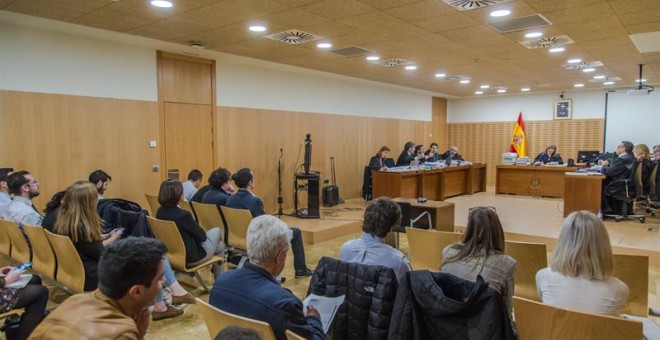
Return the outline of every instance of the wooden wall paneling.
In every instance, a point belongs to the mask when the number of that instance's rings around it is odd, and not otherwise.
[[[532,158],[542,151],[550,144],[556,144],[565,162],[570,158],[575,158],[579,150],[600,150],[603,143],[604,125],[604,119],[586,119],[579,120],[526,121],[525,124],[528,141],[528,155]],[[448,124],[448,132],[449,144],[457,144],[465,158],[474,162],[488,163],[488,185],[495,185],[495,165],[500,164],[502,152],[508,152],[511,135],[515,122],[489,122],[487,123],[464,123]]]
[[[212,90],[213,86],[213,61],[204,59],[177,55],[158,51],[159,66],[162,71],[159,75],[159,82],[162,84],[159,87],[159,99],[166,102],[192,103],[213,105],[213,95]]]
[[[438,143],[440,150],[446,150],[449,146],[447,140],[447,98],[433,97],[432,100],[432,124],[431,128],[432,138],[432,142]]]

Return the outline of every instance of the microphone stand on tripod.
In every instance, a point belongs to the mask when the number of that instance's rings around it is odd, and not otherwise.
[[[282,203],[283,205],[282,188],[281,168],[282,162],[281,162],[283,155],[283,150],[281,147],[280,152],[280,156],[278,162],[278,198],[277,200],[279,208],[277,213],[278,219],[279,217],[280,219],[283,214]]]

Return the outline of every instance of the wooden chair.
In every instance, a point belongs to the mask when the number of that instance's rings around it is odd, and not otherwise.
[[[159,207],[160,207],[160,203],[158,201],[158,195],[154,195],[146,194],[145,192],[145,196],[149,205],[151,212],[151,216],[156,216],[156,213]]]
[[[517,262],[517,268],[515,276],[515,288],[514,295],[520,297],[536,301],[540,301],[537,290],[535,278],[538,271],[547,267],[547,251],[546,244],[506,241],[505,248],[505,253],[514,258]]]
[[[178,204],[180,208],[189,212],[193,215],[192,216],[196,218],[196,214],[192,207],[190,203],[182,199],[180,199],[178,203]],[[155,214],[154,215],[155,217]]]
[[[305,338],[295,333],[290,330],[286,330],[285,333],[287,340],[305,340]]]
[[[600,315],[568,310],[513,296],[513,307],[519,340],[540,339],[560,339],[564,340],[581,339],[615,340],[626,339],[643,339],[642,326],[641,322],[604,315]]]
[[[211,339],[214,339],[220,331],[230,326],[236,326],[251,329],[260,334],[263,340],[275,340],[274,334],[270,325],[265,322],[244,317],[223,311],[213,306],[201,299],[197,298],[197,302],[196,304],[205,323]]]
[[[12,260],[18,263],[23,263],[27,261],[31,260],[31,250],[27,240],[25,236],[19,227],[12,221],[0,220],[3,226],[2,228],[6,231],[11,243],[11,249],[10,256]]]
[[[0,255],[4,257],[10,261],[11,246],[11,242],[8,234],[6,230],[10,225],[4,222],[9,222],[15,225],[13,222],[0,219]]]
[[[247,230],[252,218],[250,211],[246,209],[235,209],[222,206],[221,209],[227,224],[226,226],[228,230],[227,237],[225,241],[228,247],[232,248],[233,251],[245,252],[247,248],[246,244]]]
[[[208,293],[209,289],[202,279],[198,272],[201,269],[215,263],[221,263],[225,260],[221,257],[214,255],[204,262],[189,268],[186,262],[186,251],[184,242],[174,221],[166,221],[147,216],[148,221],[155,236],[166,245],[168,251],[167,256],[172,267],[176,270],[187,274],[196,278],[206,293]]]
[[[74,245],[69,237],[55,234],[45,230],[44,231],[57,259],[58,266],[55,280],[71,293],[75,294],[84,292],[85,276],[85,271],[80,257],[76,250]]]
[[[216,227],[221,229],[221,234],[224,235],[224,231],[225,227],[222,217],[218,208],[215,204],[207,204],[195,202],[192,202],[192,205],[196,214],[199,225],[206,231]]]
[[[442,264],[442,250],[449,245],[460,241],[462,235],[458,233],[447,232],[432,230],[427,230],[410,227],[406,229],[406,234],[408,241],[409,252],[412,268],[415,270],[427,270],[436,272],[439,271]]]
[[[0,313],[0,320],[2,320],[11,316],[17,315],[21,315],[25,312],[24,308],[16,308],[18,309],[13,309],[3,313]]]
[[[623,314],[629,314],[642,317],[648,317],[649,310],[648,301],[649,261],[648,256],[633,255],[613,254],[614,270],[614,276],[622,281],[628,286],[630,294],[626,305],[621,312]]]
[[[45,233],[45,228],[38,226],[34,226],[23,224],[23,228],[32,247],[33,256],[32,259],[32,270],[37,273],[52,281],[56,281],[56,273],[57,263],[55,254],[51,245]]]

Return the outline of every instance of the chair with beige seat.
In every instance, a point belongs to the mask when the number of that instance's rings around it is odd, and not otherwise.
[[[436,230],[427,230],[415,228],[406,228],[406,234],[408,241],[410,259],[413,270],[426,270],[438,272],[442,264],[442,250],[447,246],[460,241],[462,235],[458,233],[438,231]]]
[[[225,206],[221,206],[222,212],[225,218],[226,226],[228,231],[225,243],[229,252],[236,253],[243,255],[247,254],[246,240],[248,227],[252,220],[252,216],[249,210],[245,209],[239,209],[229,208]],[[247,257],[244,255],[239,266],[244,262]]]
[[[23,229],[32,247],[32,271],[40,274],[45,278],[56,283],[56,274],[57,262],[55,254],[51,245],[45,233],[45,229],[39,226],[35,226],[23,224]]]
[[[285,334],[287,338],[287,340],[305,340],[305,338],[295,333],[290,330],[286,330]]]
[[[56,276],[57,282],[63,286],[63,288],[73,294],[81,293],[84,291],[85,277],[85,271],[80,257],[73,243],[69,237],[55,234],[45,230],[44,231],[57,259],[58,266]]]
[[[11,249],[10,256],[13,261],[17,263],[23,263],[27,261],[31,260],[31,250],[26,238],[23,233],[16,224],[12,221],[0,220],[1,228],[5,230],[8,236],[11,243]]]
[[[185,210],[191,213],[193,217],[196,217],[196,214],[190,203],[182,199],[180,199],[178,203],[179,207],[184,210]]]
[[[628,314],[643,317],[648,317],[649,311],[648,300],[649,264],[649,260],[648,256],[636,255],[613,254],[613,261],[614,271],[613,276],[624,282],[629,287],[629,297],[626,305],[621,311],[622,314]]]
[[[609,340],[632,339],[643,339],[642,326],[641,322],[629,320],[611,316],[593,314],[568,310],[513,296],[513,307],[519,340],[538,339],[560,339],[565,340],[590,339]]]
[[[147,216],[152,231],[157,238],[164,243],[168,250],[167,256],[171,265],[175,270],[196,278],[206,293],[208,293],[209,289],[201,277],[198,271],[207,266],[217,263],[223,264],[224,258],[214,255],[204,262],[194,266],[189,267],[186,261],[186,251],[184,243],[176,224],[172,221],[166,221]]]
[[[206,325],[211,339],[214,339],[220,331],[230,326],[235,326],[242,327],[254,330],[261,335],[263,340],[275,340],[274,334],[270,325],[265,322],[244,317],[223,311],[211,305],[207,302],[198,298],[196,305],[199,310]]]
[[[192,202],[193,208],[196,214],[197,220],[200,226],[206,231],[208,231],[216,227],[221,229],[221,234],[225,233],[224,232],[225,226],[222,217],[218,208],[215,204],[207,204],[196,202]]]
[[[11,246],[11,242],[8,234],[6,230],[6,228],[10,225],[4,222],[9,222],[13,223],[13,222],[0,219],[0,255],[4,257],[8,260],[10,260]]]
[[[536,301],[540,301],[536,285],[536,273],[540,270],[548,266],[546,245],[542,243],[529,243],[525,242],[505,241],[505,253],[513,258],[517,261],[517,267],[515,275],[515,286],[514,295],[520,297]]]
[[[157,211],[160,206],[160,204],[158,200],[158,195],[152,195],[144,193],[151,211],[151,216],[155,216]]]

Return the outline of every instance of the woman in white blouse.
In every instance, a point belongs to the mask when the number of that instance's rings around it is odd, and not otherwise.
[[[536,276],[536,283],[539,296],[544,303],[563,308],[591,313],[600,314],[618,315],[625,304],[629,294],[629,289],[625,283],[613,276],[613,263],[611,246],[608,232],[600,219],[592,213],[585,211],[579,211],[572,213],[566,218],[556,247],[551,255],[549,268],[541,269]]]

